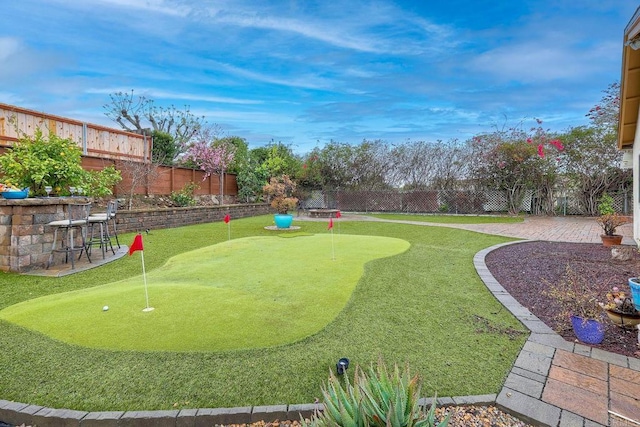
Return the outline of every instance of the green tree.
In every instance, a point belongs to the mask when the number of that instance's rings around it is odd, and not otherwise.
[[[549,150],[559,151],[564,148],[560,140],[551,136],[541,127],[542,121],[537,119],[537,127],[532,127],[528,133],[520,127],[501,129],[474,137],[472,141],[474,152],[472,170],[477,180],[483,184],[486,188],[506,192],[508,212],[516,215],[521,210],[522,204],[527,194],[532,193],[539,189],[539,185],[543,184],[548,189],[552,189],[555,184],[555,156],[547,156]],[[538,192],[540,196],[552,197],[550,192]],[[553,206],[549,200],[546,206]]]
[[[269,178],[284,175],[294,177],[298,176],[301,166],[301,161],[299,157],[295,155],[291,147],[280,142],[276,143],[272,142],[266,146],[266,150],[260,152],[260,156],[265,156],[261,162],[261,166],[266,172]]]
[[[590,122],[588,126],[575,127],[566,132],[562,137],[566,149],[562,156],[563,166],[571,188],[577,190],[580,203],[585,213],[589,215],[598,215],[597,203],[605,192],[613,194],[632,185],[632,171],[624,171],[619,166],[623,154],[617,148],[617,137],[620,103],[619,93],[620,89],[619,83],[613,82],[604,91],[601,99],[586,115]]]
[[[353,148],[353,156],[350,163],[350,167],[353,172],[353,179],[352,184],[354,188],[363,190],[386,189],[390,188],[391,165],[388,144],[381,140],[370,141],[364,139],[360,144]]]
[[[152,132],[153,141],[152,154],[152,162],[157,164],[172,165],[179,152],[179,148],[174,140],[173,136],[166,132],[156,130]]]
[[[227,169],[227,172],[237,174],[249,164],[249,152],[248,145],[245,139],[237,136],[226,136],[228,137],[218,138],[213,144],[227,144],[234,147],[234,156],[233,160]]]
[[[262,165],[268,155],[268,149],[265,147],[258,147],[248,151],[243,167],[238,170],[236,178],[238,187],[238,195],[239,199],[248,202],[252,202],[261,200],[263,192],[262,191],[263,186],[269,181],[268,171]]]
[[[566,148],[561,158],[564,171],[569,180],[571,188],[577,190],[580,203],[586,215],[598,215],[597,203],[605,192],[615,193],[621,188],[631,185],[631,172],[621,170],[618,165],[621,159],[622,153],[617,149],[615,136],[610,127],[582,126],[571,129],[561,137]]]
[[[318,165],[323,182],[323,187],[326,189],[352,188],[355,180],[351,165],[354,155],[352,146],[348,144],[334,141],[332,140],[316,152]]]

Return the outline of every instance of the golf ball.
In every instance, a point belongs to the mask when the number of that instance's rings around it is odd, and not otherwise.
[[[105,305],[103,308],[103,311],[105,311],[109,310],[109,307]]]

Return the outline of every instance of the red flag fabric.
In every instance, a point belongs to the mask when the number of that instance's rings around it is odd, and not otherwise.
[[[333,221],[331,217],[329,220],[328,229],[332,229],[333,227]]]
[[[134,240],[129,249],[129,255],[131,256],[134,252],[139,250],[143,252],[143,247],[142,236],[141,234],[137,234],[134,239]]]
[[[224,218],[224,222],[228,224],[230,222],[230,218],[231,219],[229,214],[226,214]]]
[[[336,212],[336,217],[337,219],[341,218],[341,212],[339,211]]]

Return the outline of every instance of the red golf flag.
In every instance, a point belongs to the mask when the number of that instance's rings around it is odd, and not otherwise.
[[[129,255],[131,255],[136,251],[143,251],[143,247],[142,236],[141,234],[137,234],[134,239],[134,240],[129,249]]]
[[[231,219],[229,214],[226,214],[224,218],[224,221],[227,225],[230,221],[230,219]]]
[[[333,227],[333,221],[331,217],[329,220],[328,229],[332,229]]]
[[[336,213],[336,217],[337,219],[341,218],[341,212],[338,210]]]

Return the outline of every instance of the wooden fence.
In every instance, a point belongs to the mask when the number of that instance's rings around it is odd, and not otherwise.
[[[150,159],[152,141],[150,137],[66,118],[34,111],[6,104],[0,103],[0,146],[9,147],[23,135],[33,136],[36,130],[40,129],[46,137],[51,134],[74,141],[81,148],[84,155],[104,157],[110,159],[132,160],[144,162]]]
[[[86,170],[100,170],[111,165],[121,172],[123,180],[114,188],[114,196],[126,196],[130,194],[139,195],[167,195],[173,192],[178,192],[191,181],[199,186],[193,194],[200,195],[219,195],[222,191],[225,196],[237,196],[238,191],[236,178],[236,174],[223,174],[222,179],[224,188],[221,189],[220,183],[221,177],[213,174],[203,181],[205,173],[195,169],[172,166],[164,166],[147,163],[134,162],[115,159],[107,159],[99,157],[83,156],[82,161],[82,167]]]
[[[83,152],[82,167],[87,170],[100,170],[110,165],[121,171],[123,179],[114,190],[114,195],[167,195],[175,191],[180,191],[188,182],[193,182],[200,187],[194,193],[198,195],[212,195],[237,196],[238,190],[235,175],[225,174],[221,177],[215,174],[203,180],[204,172],[188,168],[161,166],[149,163],[152,150],[152,138],[129,132],[86,123],[71,119],[38,112],[6,104],[0,103],[0,155],[23,135],[33,136],[38,128],[47,136],[52,134],[75,141]],[[222,177],[224,189],[219,185]]]

